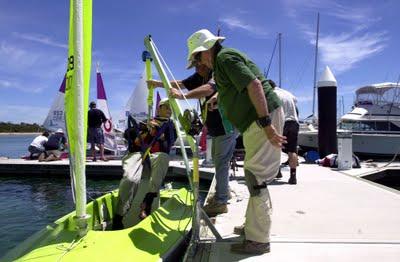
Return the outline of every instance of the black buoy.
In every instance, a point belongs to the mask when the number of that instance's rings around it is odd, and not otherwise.
[[[327,66],[320,79],[317,84],[318,90],[318,145],[320,157],[322,158],[329,154],[333,153],[337,153],[337,132],[336,127],[337,123],[336,119],[337,115],[337,82],[335,78],[330,70],[328,66]]]

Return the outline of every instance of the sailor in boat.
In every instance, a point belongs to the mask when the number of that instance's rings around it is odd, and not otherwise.
[[[66,137],[62,128],[58,128],[55,133],[50,135],[47,142],[43,144],[46,151],[40,155],[38,160],[41,162],[44,161],[48,162],[51,161],[61,160],[61,155],[62,153],[67,147],[68,146]]]
[[[42,134],[34,138],[34,139],[31,143],[28,148],[29,153],[30,151],[29,159],[32,160],[39,157],[40,155],[41,154],[45,152],[44,144],[48,141],[49,133],[48,131],[44,131]]]
[[[256,65],[244,54],[234,49],[222,47],[220,43],[220,37],[215,36],[209,30],[203,29],[191,35],[188,39],[188,63],[196,59],[214,71],[214,76],[219,94],[218,99],[218,106],[223,108],[223,113],[227,118],[243,135],[243,139],[246,155],[244,163],[246,183],[250,194],[244,227],[245,239],[242,244],[233,244],[231,248],[232,252],[258,254],[270,252],[270,234],[272,206],[267,184],[273,180],[277,174],[280,164],[280,149],[286,138],[281,135],[283,127],[284,115],[280,100]]]
[[[211,99],[217,94],[215,82],[212,78],[212,71],[204,65],[199,64],[196,60],[188,64],[188,68],[195,67],[196,71],[195,73],[183,80],[171,81],[173,88],[171,90],[171,96],[178,99],[201,99],[202,117],[207,128],[207,135],[212,136],[212,157],[215,167],[216,186],[215,194],[202,209],[211,217],[219,214],[228,212],[227,206],[230,194],[229,185],[229,172],[230,162],[235,148],[237,133],[231,124],[226,119],[222,119],[215,100]],[[155,87],[163,87],[163,82],[155,80],[148,80],[147,82]],[[177,85],[181,88],[185,88],[189,90],[185,95],[178,89]]]
[[[287,144],[284,145],[283,151],[288,154],[288,164],[290,168],[290,177],[288,181],[289,184],[297,184],[296,172],[298,160],[297,151],[297,140],[299,131],[299,127],[298,112],[296,105],[297,101],[296,97],[288,91],[276,86],[275,82],[269,79],[268,82],[273,87],[275,92],[281,100],[285,116],[285,121],[283,131],[283,135],[287,137]],[[281,178],[282,176],[280,169],[278,173],[277,178]]]
[[[92,101],[89,106],[91,108],[88,112],[88,132],[87,139],[91,146],[91,150],[93,158],[93,161],[96,161],[96,150],[95,145],[98,145],[100,152],[100,160],[104,161],[108,161],[104,155],[104,134],[101,125],[107,121],[105,114],[101,110],[96,108],[96,102]]]
[[[116,213],[113,223],[113,229],[123,229],[122,220],[129,210],[138,188],[142,176],[150,175],[149,187],[145,196],[140,205],[139,218],[143,219],[151,213],[151,208],[153,201],[158,195],[159,190],[167,173],[169,165],[169,155],[171,148],[177,137],[175,128],[170,118],[172,113],[168,99],[161,99],[157,112],[157,116],[146,123],[136,124],[133,118],[129,119],[129,124],[124,136],[127,140],[129,153],[123,158],[123,165],[124,173],[119,186],[119,196]],[[134,123],[131,125],[133,119]]]

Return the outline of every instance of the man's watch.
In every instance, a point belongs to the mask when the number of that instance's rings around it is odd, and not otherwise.
[[[259,117],[256,121],[257,125],[261,128],[264,128],[271,125],[271,120],[270,116],[265,116],[263,117]]]

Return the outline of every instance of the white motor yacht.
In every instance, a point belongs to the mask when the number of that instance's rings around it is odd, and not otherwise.
[[[360,155],[393,155],[400,152],[400,86],[396,83],[385,82],[362,87],[356,90],[356,99],[352,111],[342,116],[338,125],[338,132],[347,131],[351,131],[353,135],[353,152]],[[318,130],[303,130],[299,132],[298,142],[299,146],[305,150],[318,148]]]

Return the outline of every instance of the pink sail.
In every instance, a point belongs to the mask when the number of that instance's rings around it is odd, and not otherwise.
[[[117,151],[117,146],[112,119],[108,106],[107,101],[105,90],[102,78],[100,72],[97,72],[97,108],[103,111],[103,112],[108,120],[102,126],[103,131],[104,135],[105,144],[104,145],[105,149],[116,153]]]

